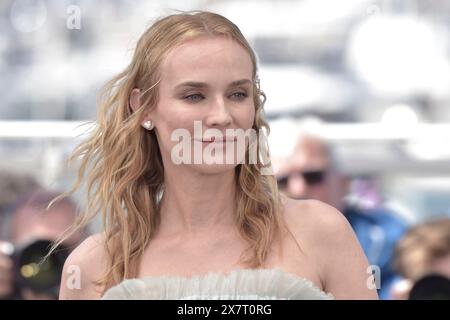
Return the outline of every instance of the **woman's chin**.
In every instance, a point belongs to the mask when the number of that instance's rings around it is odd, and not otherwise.
[[[237,164],[193,164],[188,166],[193,170],[198,173],[210,175],[219,174],[221,174],[232,171],[239,165]]]

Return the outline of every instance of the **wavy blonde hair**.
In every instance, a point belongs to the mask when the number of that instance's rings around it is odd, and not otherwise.
[[[72,229],[75,230],[87,224],[97,215],[101,213],[104,230],[104,243],[109,265],[104,277],[97,282],[105,290],[125,279],[138,276],[140,258],[159,225],[159,201],[164,185],[164,169],[155,131],[148,132],[140,126],[145,112],[156,105],[158,101],[159,66],[169,51],[183,42],[199,36],[226,36],[239,43],[250,55],[253,67],[255,117],[253,127],[258,132],[264,127],[269,134],[269,126],[262,116],[265,95],[260,89],[257,74],[256,56],[237,26],[223,16],[208,12],[197,11],[171,15],[157,21],[139,39],[132,61],[126,69],[107,83],[100,96],[97,123],[90,136],[75,149],[69,160],[80,159],[80,164],[77,179],[72,189],[63,195],[68,195],[79,189],[82,183],[86,183],[86,213],[80,216]],[[281,218],[281,205],[275,177],[261,174],[262,163],[250,164],[246,161],[236,167],[236,221],[240,233],[248,243],[247,257],[240,256],[245,264],[252,268],[261,267],[268,255],[272,243],[276,239],[283,222]],[[135,88],[141,88],[142,106],[133,113],[129,103],[130,93]]]

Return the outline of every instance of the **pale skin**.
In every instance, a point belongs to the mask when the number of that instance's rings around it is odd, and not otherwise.
[[[252,94],[252,85],[247,80],[252,80],[252,64],[248,52],[233,40],[210,36],[193,39],[171,50],[161,65],[160,99],[157,106],[144,117],[154,123],[164,163],[166,189],[161,206],[161,223],[157,233],[145,252],[140,266],[139,277],[156,276],[163,274],[186,276],[214,271],[226,272],[243,267],[238,262],[240,254],[246,245],[234,224],[234,165],[174,165],[170,158],[170,151],[174,144],[170,139],[171,132],[178,128],[185,128],[192,132],[194,120],[202,121],[204,128],[217,128],[223,132],[230,128],[250,129],[255,115]],[[336,209],[317,201],[297,201],[285,199],[284,218],[289,225],[293,235],[304,251],[300,252],[291,238],[284,238],[282,247],[290,251],[282,257],[272,253],[268,258],[267,267],[279,267],[286,271],[308,279],[321,289],[341,299],[377,299],[376,292],[367,288],[367,261],[346,219]],[[101,235],[96,235],[89,238],[73,252],[66,262],[59,299],[99,299],[102,291],[92,283],[103,275],[106,267]],[[68,278],[67,270],[71,264],[81,268],[81,289],[69,289],[65,284]],[[134,90],[131,96],[131,104],[133,108],[139,107],[139,90]],[[185,81],[202,83],[202,86],[177,86]]]

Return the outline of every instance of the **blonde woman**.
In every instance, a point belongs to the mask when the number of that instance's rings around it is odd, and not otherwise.
[[[78,180],[74,190],[83,182],[87,183],[87,214],[82,216],[75,229],[87,223],[97,214],[103,215],[103,233],[90,237],[72,253],[65,263],[60,292],[60,299],[220,299],[330,299],[377,299],[366,259],[345,218],[336,209],[317,201],[297,201],[280,198],[274,177],[263,170],[267,167],[261,160],[250,162],[250,148],[257,144],[258,153],[264,148],[258,140],[246,138],[244,157],[235,156],[232,162],[212,162],[196,156],[218,154],[227,155],[240,141],[231,132],[238,130],[259,132],[268,125],[262,118],[264,95],[259,86],[255,54],[237,27],[223,16],[207,12],[193,12],[172,15],[157,21],[141,36],[130,65],[107,85],[99,110],[97,126],[90,138],[79,146],[74,155],[82,160]],[[182,146],[175,138],[181,136],[185,139]],[[81,277],[77,286],[73,278],[77,274]]]

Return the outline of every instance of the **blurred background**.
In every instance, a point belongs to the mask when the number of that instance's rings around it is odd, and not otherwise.
[[[226,16],[238,26],[256,51],[259,61],[261,86],[267,97],[265,112],[271,127],[269,142],[276,169],[294,151],[298,134],[306,133],[320,138],[332,148],[335,165],[350,183],[346,199],[365,209],[383,206],[402,219],[408,228],[435,219],[450,217],[450,0],[240,0],[193,0],[188,2],[179,0],[96,0],[1,0],[0,8],[0,170],[10,175],[26,176],[43,188],[51,190],[66,190],[74,180],[75,170],[66,166],[66,159],[86,129],[81,124],[96,118],[96,95],[102,84],[125,67],[130,60],[136,41],[145,29],[157,18],[181,10],[210,10]],[[4,195],[18,183],[2,184],[5,209],[16,200],[15,195]],[[74,201],[82,207],[83,198],[76,195]],[[9,229],[6,221],[0,227]],[[98,230],[98,226],[92,225],[92,232]]]

